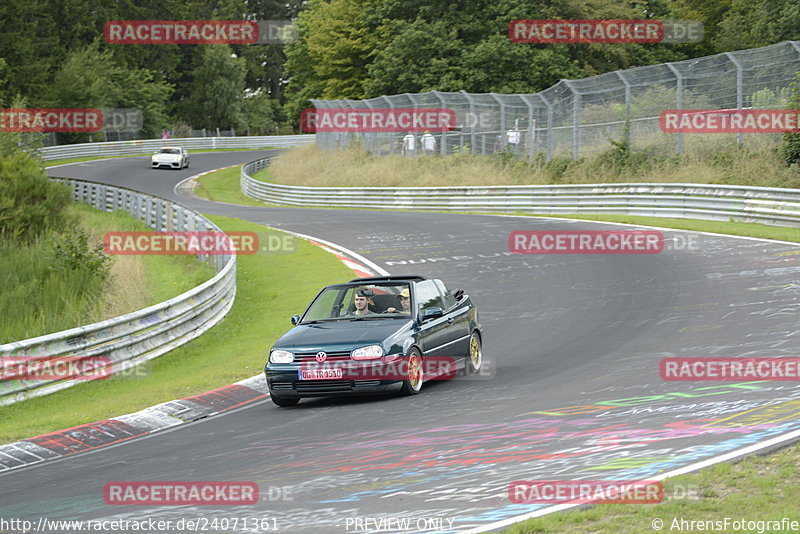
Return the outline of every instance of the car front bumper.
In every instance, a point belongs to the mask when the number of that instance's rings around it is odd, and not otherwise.
[[[154,161],[150,163],[152,168],[156,168],[165,167],[173,169],[181,169],[181,161],[161,162]]]
[[[399,391],[402,386],[402,381],[397,379],[383,379],[377,377],[350,378],[318,380],[301,380],[298,376],[298,369],[273,369],[266,367],[265,374],[267,384],[271,395],[284,398],[313,397],[341,395],[353,395],[382,393]]]

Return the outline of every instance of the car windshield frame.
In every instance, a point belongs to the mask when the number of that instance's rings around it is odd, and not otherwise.
[[[413,309],[414,300],[410,282],[400,281],[373,281],[364,283],[344,283],[327,286],[317,294],[302,315],[297,325],[345,321],[354,321],[388,319],[400,319],[411,320],[413,316]],[[375,297],[387,304],[399,310],[403,307],[398,299],[387,299],[386,296],[396,296],[404,289],[408,290],[410,296],[409,313],[393,312],[374,312],[363,315],[356,315],[349,311],[354,304],[353,298],[357,289],[368,289],[373,291],[372,305],[377,305]],[[331,307],[327,317],[321,317],[315,312],[311,319],[309,315],[312,311],[316,312],[327,308],[327,305]],[[324,302],[324,300],[331,292],[335,292],[332,302]],[[340,315],[332,316],[334,309],[338,309]],[[321,307],[316,311],[315,306]],[[349,310],[343,314],[342,310]],[[392,291],[386,291],[389,287]]]

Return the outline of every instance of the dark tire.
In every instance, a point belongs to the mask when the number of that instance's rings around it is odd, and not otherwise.
[[[280,407],[288,407],[295,406],[299,403],[300,399],[299,397],[278,397],[270,394],[270,398],[272,399],[273,403]]]
[[[483,364],[481,339],[480,334],[475,330],[470,337],[466,361],[468,374],[477,374],[480,370]]]
[[[417,348],[412,348],[406,358],[407,364],[407,377],[403,380],[401,392],[406,395],[415,395],[420,392],[424,378],[423,375],[423,367],[422,356],[420,352]]]

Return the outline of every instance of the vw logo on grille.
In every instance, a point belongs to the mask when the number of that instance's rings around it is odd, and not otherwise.
[[[315,357],[317,362],[321,363],[325,361],[327,357],[327,355],[326,353],[321,351],[322,352],[318,352]]]

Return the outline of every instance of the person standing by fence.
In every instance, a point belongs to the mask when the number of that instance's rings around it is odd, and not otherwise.
[[[514,154],[518,154],[518,149],[521,139],[521,133],[516,125],[513,128],[507,131],[507,144],[510,152]]]
[[[402,146],[402,154],[405,156],[412,157],[416,155],[416,138],[413,132],[409,132],[403,139]]]
[[[436,140],[434,136],[426,129],[421,139],[421,143],[425,155],[432,155],[435,153],[436,145]]]

